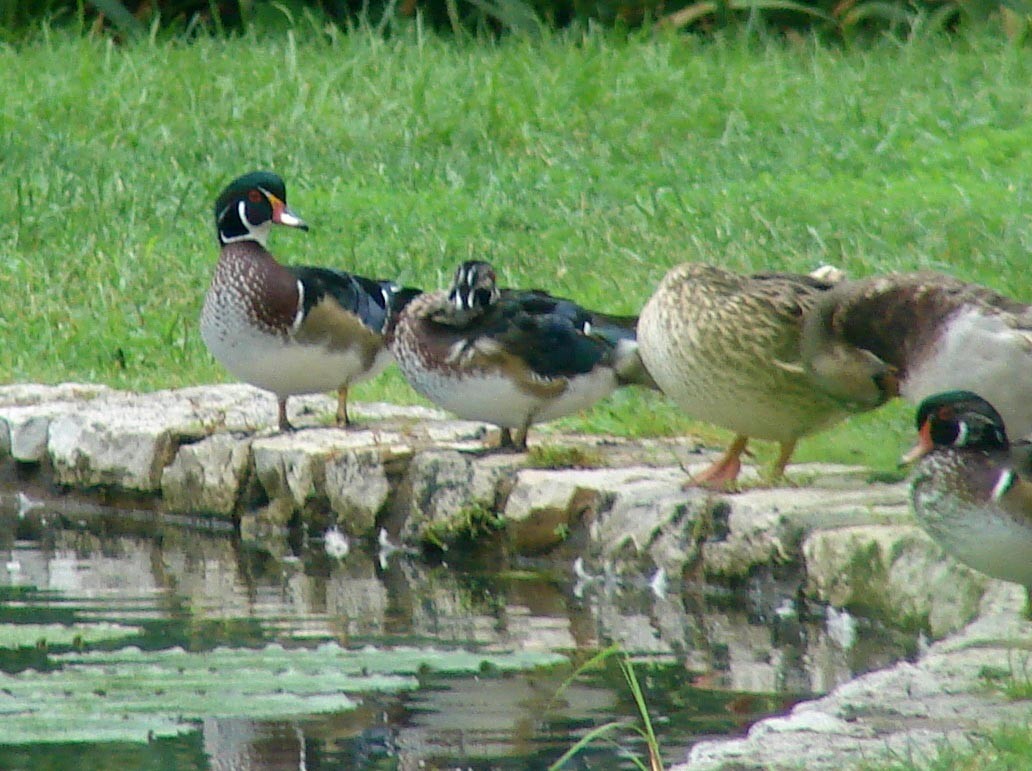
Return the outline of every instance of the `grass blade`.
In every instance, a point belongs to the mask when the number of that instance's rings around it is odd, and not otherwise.
[[[619,646],[614,644],[596,654],[578,666],[559,686],[545,709],[546,712],[551,711],[555,703],[566,689],[583,673],[599,667],[612,656],[620,652]]]
[[[633,696],[643,727],[641,731],[648,748],[651,767],[651,771],[662,771],[662,764],[658,741],[655,734],[645,697],[635,673],[632,662],[629,657],[625,656],[620,661],[621,668]]]
[[[604,737],[615,730],[631,726],[626,721],[614,721],[594,728],[583,736],[554,762],[548,767],[548,771],[558,771],[564,764],[597,739]],[[635,760],[636,764],[645,771],[640,762]]]

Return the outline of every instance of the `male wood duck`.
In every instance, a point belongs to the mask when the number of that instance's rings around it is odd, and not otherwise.
[[[493,267],[484,261],[466,261],[457,268],[450,290],[424,294],[409,302],[388,334],[388,343],[404,376],[417,392],[462,418],[492,423],[501,427],[501,446],[523,451],[530,425],[555,419],[589,407],[623,383],[651,384],[637,356],[633,318],[612,317],[588,311],[573,302],[536,290],[499,289]]]
[[[822,296],[805,321],[803,343],[804,365],[811,377],[827,392],[848,400],[856,395],[856,380],[843,376],[844,364],[892,367],[898,379],[900,395],[915,405],[930,395],[953,390],[974,390],[996,407],[1013,437],[1025,437],[1032,432],[1032,306],[1011,299],[985,287],[933,272],[888,275],[844,282]]]
[[[348,425],[347,396],[349,385],[379,373],[391,361],[382,336],[389,317],[415,290],[401,290],[389,281],[374,280],[327,268],[280,265],[265,247],[273,223],[308,230],[308,226],[287,206],[285,184],[274,172],[256,171],[233,180],[218,197],[214,211],[221,252],[201,315],[201,336],[214,357],[237,378],[274,393],[278,401],[278,423],[281,431],[291,430],[286,407],[288,396],[338,390],[337,424]]]
[[[917,461],[911,481],[911,500],[918,522],[946,551],[972,568],[988,575],[1028,587],[1032,586],[1032,483],[1020,474],[1010,447],[1003,418],[988,401],[969,391],[951,391],[926,398],[918,408],[916,420],[919,436],[918,445],[903,458],[907,462]]]
[[[853,368],[848,373],[857,380],[854,394],[845,399],[825,392],[811,381],[801,364],[800,343],[804,313],[835,284],[814,275],[783,273],[737,274],[712,265],[688,262],[669,271],[643,309],[637,326],[641,358],[663,392],[694,418],[728,428],[737,435],[721,458],[692,479],[692,484],[719,489],[732,486],[740,473],[741,457],[751,437],[780,442],[780,452],[771,472],[771,480],[781,477],[799,438],[826,428],[851,413],[874,408],[896,394],[891,368],[881,363]]]

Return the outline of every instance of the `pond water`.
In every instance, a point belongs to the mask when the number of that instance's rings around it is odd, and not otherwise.
[[[302,534],[287,544],[244,545],[224,526],[154,520],[154,512],[110,509],[63,498],[35,505],[10,489],[0,490],[0,676],[0,769],[544,769],[590,729],[614,720],[636,721],[638,713],[615,656],[570,680],[576,666],[614,643],[632,658],[667,763],[679,762],[698,739],[743,732],[754,721],[866,671],[914,654],[915,641],[797,601],[793,577],[762,577],[733,590],[677,582],[578,577],[569,562],[512,563],[497,555],[456,565],[370,544],[353,544],[345,558],[329,557],[323,539]],[[580,769],[633,769],[628,752],[644,758],[641,741],[626,727],[584,750],[566,767]],[[441,657],[462,650],[499,657],[492,665],[449,668]],[[362,684],[345,698],[336,693],[335,678],[348,666]],[[376,662],[416,651],[433,659],[408,669]],[[383,674],[390,686],[367,679]]]

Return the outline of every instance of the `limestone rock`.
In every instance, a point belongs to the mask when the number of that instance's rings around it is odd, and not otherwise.
[[[250,457],[250,438],[241,438],[229,433],[217,433],[198,442],[181,446],[171,464],[164,468],[161,481],[162,496],[168,510],[179,513],[194,514],[212,514],[227,517],[233,514],[246,475]]]
[[[906,628],[929,628],[934,638],[955,631],[976,616],[989,580],[944,555],[940,548],[918,527],[911,525],[882,525],[848,527],[813,531],[803,545],[807,576],[806,592],[823,601]]]
[[[50,422],[48,448],[56,481],[60,484],[82,488],[115,487],[133,491],[152,492],[159,488],[162,470],[173,458],[176,448],[168,426],[137,410],[127,410],[117,415],[113,413],[102,417],[94,413],[60,415]]]
[[[574,525],[586,511],[596,510],[603,495],[597,472],[593,478],[584,476],[592,472],[527,469],[519,472],[504,509],[508,542],[517,553],[528,554],[539,553],[563,541],[563,531]]]
[[[670,574],[679,575],[687,555],[685,547],[692,539],[694,520],[687,502],[696,492],[684,492],[682,487],[687,478],[680,468],[655,468],[640,466],[597,473],[593,481],[607,498],[608,504],[590,524],[590,537],[604,564],[611,564],[617,571],[631,565],[635,571],[640,571],[646,563],[663,567]]]
[[[910,521],[905,484],[864,484],[858,476],[867,470],[826,464],[808,464],[795,467],[795,474],[816,477],[807,487],[784,487],[750,490],[727,498],[726,521],[719,523],[724,534],[705,543],[703,558],[706,576],[724,578],[742,578],[757,566],[798,561],[802,542],[809,531],[852,524],[880,524],[888,522]]]
[[[0,386],[0,407],[26,406],[45,403],[87,401],[91,400],[99,396],[114,393],[107,385],[69,382],[55,385],[35,384],[15,384]]]
[[[312,429],[292,433],[260,438],[253,441],[251,446],[256,475],[271,503],[277,503],[283,511],[300,512],[320,507],[327,511],[331,509],[342,517],[341,523],[350,535],[367,535],[372,531],[376,517],[390,492],[384,464],[411,455],[412,450],[405,437],[395,431],[364,430]]]
[[[10,455],[19,462],[41,462],[46,456],[50,422],[50,417],[44,414],[34,414],[26,416],[24,420],[5,422],[7,426],[7,434],[9,438],[6,447]]]
[[[0,407],[0,450],[9,455],[16,461],[24,463],[40,463],[46,461],[50,422],[57,417],[75,412],[80,406],[74,402],[66,401],[31,401],[28,395],[22,395],[22,402],[9,406]]]
[[[348,450],[328,460],[325,467],[325,488],[330,508],[336,513],[346,532],[357,534],[370,534],[374,532],[377,516],[386,504],[391,493],[392,485],[388,473],[389,462],[401,457],[409,457],[410,453],[399,446],[386,452],[376,449]]]
[[[159,491],[163,467],[172,461],[181,439],[195,440],[221,429],[250,430],[260,425],[266,394],[246,386],[213,386],[144,393],[125,392],[67,384],[42,391],[12,387],[1,397],[9,406],[0,407],[0,437],[7,436],[2,443],[17,461],[40,462],[49,459],[56,483],[83,488],[102,486],[141,492]]]
[[[494,509],[500,481],[513,476],[523,461],[520,456],[509,454],[491,454],[483,456],[452,450],[428,450],[417,454],[410,463],[398,494],[397,511],[408,514],[400,533],[403,542],[413,545],[421,543],[428,528],[435,524],[446,524],[474,509],[490,511]]]
[[[57,482],[64,485],[87,488],[102,486],[142,492],[157,492],[160,488],[163,468],[172,462],[181,440],[195,440],[222,430],[247,431],[261,424],[267,394],[250,387],[236,386],[200,387],[145,393],[111,391],[84,402],[65,402],[66,409],[50,419],[47,448]]]

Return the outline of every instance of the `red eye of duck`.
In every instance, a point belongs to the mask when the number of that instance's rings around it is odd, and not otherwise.
[[[260,203],[262,200],[262,194],[257,190],[251,190],[248,194],[249,200],[253,203]]]

